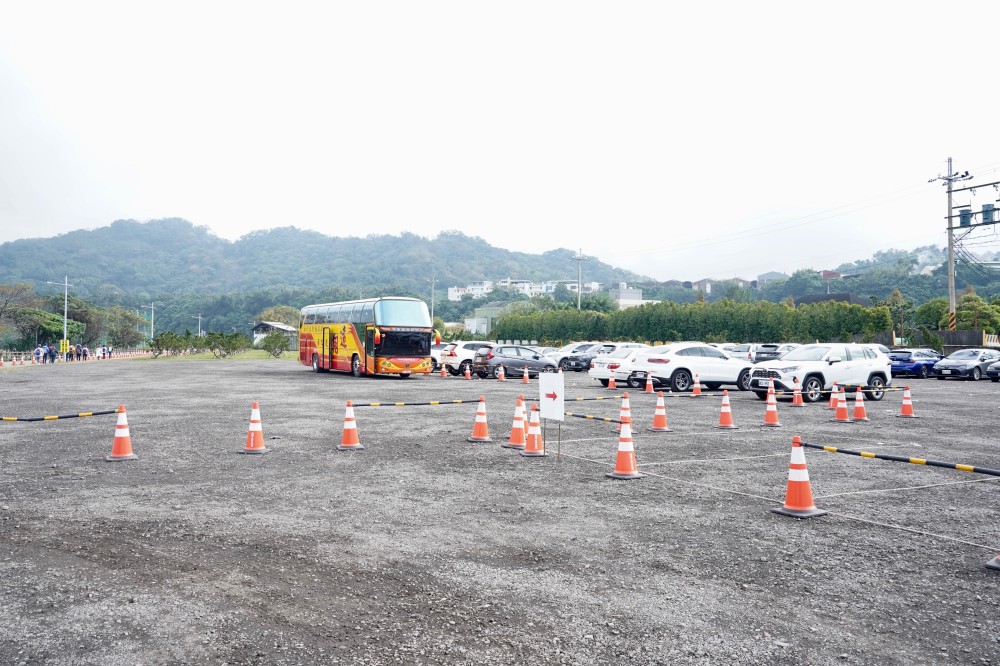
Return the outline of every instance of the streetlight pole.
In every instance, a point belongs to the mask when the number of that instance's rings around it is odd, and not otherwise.
[[[431,300],[430,315],[433,326],[434,315],[435,293],[435,277],[432,272],[432,276],[430,280],[431,284]]]
[[[68,287],[73,285],[68,284],[68,276],[64,276],[64,283],[51,282],[47,282],[47,284],[64,285],[64,315],[63,340],[60,345],[60,350],[62,353],[62,359],[64,363],[66,360],[66,351],[64,348],[68,343],[67,321],[68,319]]]
[[[152,340],[155,336],[155,303],[151,302],[151,306],[142,306],[143,309],[148,309],[151,311],[150,330],[150,339]]]
[[[203,316],[199,315],[195,316],[191,317],[194,318],[198,320],[198,329],[197,336],[201,338],[201,321],[202,317]]]

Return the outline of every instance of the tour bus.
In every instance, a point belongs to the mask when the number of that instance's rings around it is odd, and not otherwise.
[[[408,377],[412,374],[431,374],[433,367],[431,344],[440,340],[439,334],[434,331],[426,303],[418,299],[402,297],[382,297],[306,306],[301,309],[299,331],[299,362],[311,366],[315,372],[339,371],[352,373],[354,376],[384,374]]]

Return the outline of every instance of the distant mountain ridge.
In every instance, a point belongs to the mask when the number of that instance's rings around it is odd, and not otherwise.
[[[108,226],[90,230],[79,230],[49,238],[21,239],[0,244],[0,282],[31,282],[39,284],[68,277],[78,297],[99,299],[117,291],[148,297],[178,293],[214,295],[266,288],[319,288],[335,285],[354,288],[395,285],[415,293],[429,293],[432,275],[438,290],[479,280],[495,280],[507,277],[535,281],[576,279],[578,266],[575,252],[561,248],[537,254],[520,253],[493,247],[481,238],[467,236],[458,231],[443,232],[431,240],[408,232],[400,236],[334,237],[290,226],[252,232],[233,242],[217,237],[208,229],[176,217],[146,222],[119,219]],[[584,281],[608,284],[650,282],[649,278],[584,257],[582,269]]]

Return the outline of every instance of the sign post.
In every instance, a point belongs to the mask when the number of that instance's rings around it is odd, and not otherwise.
[[[561,444],[561,422],[565,421],[564,396],[564,377],[563,373],[540,372],[538,376],[539,380],[539,400],[540,408],[539,412],[540,418],[555,420],[560,422],[559,434],[557,440],[557,458],[558,460]]]

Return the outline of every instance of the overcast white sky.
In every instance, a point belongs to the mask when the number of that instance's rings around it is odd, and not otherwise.
[[[978,182],[1000,181],[1000,146],[997,123],[1000,3],[839,2],[493,2],[21,2],[0,0],[0,241],[106,226],[115,220],[181,217],[231,240],[254,230],[292,225],[336,236],[461,231],[507,249],[538,253],[561,246],[658,279],[749,278],[770,270],[824,269],[886,249],[946,243],[944,187],[926,180],[944,172],[949,155]],[[982,249],[1000,248],[992,228],[978,232]],[[1000,198],[992,187],[978,190],[974,206]]]

